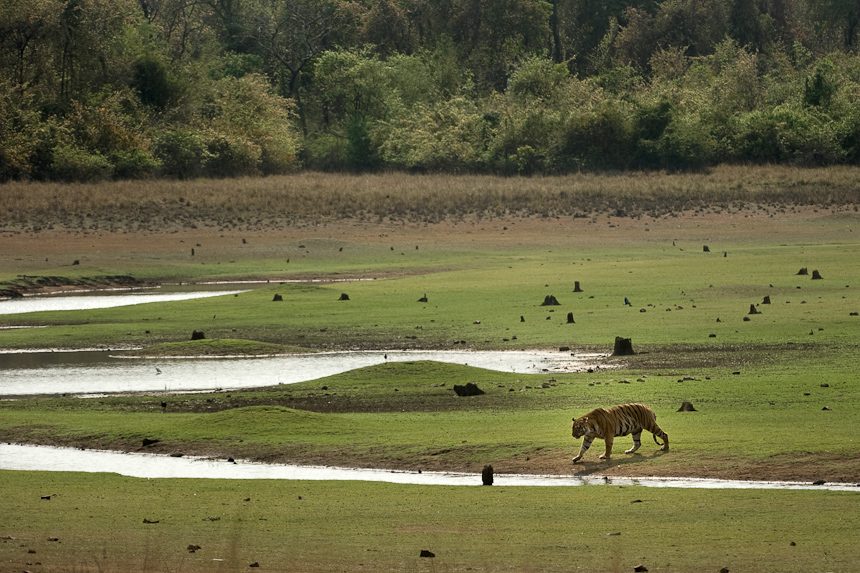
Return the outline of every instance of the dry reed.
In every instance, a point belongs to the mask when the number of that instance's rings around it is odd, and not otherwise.
[[[57,228],[80,229],[133,229],[172,226],[200,226],[239,227],[319,222],[333,219],[386,220],[433,222],[471,217],[590,216],[601,213],[631,217],[671,215],[690,210],[724,209],[764,205],[780,208],[802,205],[856,207],[860,202],[860,167],[837,167],[810,169],[775,166],[722,166],[703,173],[678,173],[636,172],[607,175],[583,174],[555,177],[508,178],[476,175],[428,175],[390,174],[358,175],[307,173],[280,177],[181,181],[157,180],[90,184],[10,183],[0,186],[0,230]]]

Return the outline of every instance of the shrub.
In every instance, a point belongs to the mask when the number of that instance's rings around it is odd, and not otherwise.
[[[50,169],[50,178],[66,182],[92,182],[110,179],[113,173],[113,167],[109,160],[97,152],[93,153],[71,144],[57,146],[53,151],[53,159]]]

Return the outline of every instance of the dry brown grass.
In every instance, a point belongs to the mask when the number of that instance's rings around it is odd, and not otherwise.
[[[425,222],[506,216],[589,216],[601,213],[627,217],[659,217],[689,211],[715,211],[765,205],[777,210],[805,204],[854,209],[860,202],[860,167],[820,168],[720,166],[707,172],[671,174],[652,172],[638,172],[609,175],[581,174],[558,177],[507,178],[475,175],[414,175],[402,174],[356,175],[309,173],[277,177],[182,181],[131,181],[91,184],[11,183],[1,186],[0,230],[36,230],[48,228],[131,230],[177,226],[247,228],[341,219]]]

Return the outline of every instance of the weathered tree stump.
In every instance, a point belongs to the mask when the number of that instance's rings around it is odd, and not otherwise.
[[[521,315],[520,320],[521,323],[524,323],[525,321],[525,319],[523,315]]]
[[[635,353],[632,346],[632,341],[630,338],[616,337],[615,339],[614,348],[612,356],[619,356],[634,355]]]
[[[547,295],[544,300],[541,306],[555,306],[560,305],[560,304],[554,295]]]
[[[579,292],[583,292],[583,291],[580,286],[580,282],[579,281],[575,281],[575,287],[573,292],[577,293]]]
[[[434,558],[435,554],[432,552],[428,550],[422,549],[420,552],[419,557],[424,558]]]
[[[204,332],[195,330],[192,332],[191,339],[192,341],[205,339],[205,337]]]
[[[419,302],[425,303],[429,301],[425,292],[424,296],[418,299],[418,303]]]
[[[273,298],[273,302],[282,301],[283,301],[283,298],[281,294],[275,294]]]
[[[685,401],[684,401],[681,406],[677,411],[678,412],[693,412],[697,411],[694,407],[691,402]]]
[[[493,467],[490,465],[485,465],[482,471],[482,485],[489,486],[493,485],[494,478],[493,475]]]
[[[760,312],[755,308],[755,304],[752,304],[751,302],[749,313],[747,314],[753,315],[760,314]]]
[[[763,298],[763,300],[762,304],[771,304],[771,301],[769,295]]]
[[[812,280],[820,280],[823,278],[820,274],[818,270],[813,270],[812,276]]]
[[[708,245],[704,245],[703,248],[703,252],[710,252]]]
[[[795,274],[798,275],[808,275],[808,271],[806,267],[802,268]]]
[[[575,322],[574,317],[572,312],[569,312],[567,315],[567,323],[570,324],[575,324]]]
[[[342,301],[349,301],[350,299],[348,295],[349,294],[343,293],[340,296],[339,300]]]

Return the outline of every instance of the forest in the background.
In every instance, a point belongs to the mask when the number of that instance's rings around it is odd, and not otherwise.
[[[699,169],[721,163],[776,163],[809,166],[858,163],[860,153],[860,1],[841,0],[0,0],[0,180],[100,181],[113,179],[223,177],[287,173],[303,169],[349,171],[393,170],[454,173],[551,174],[588,170]]]

